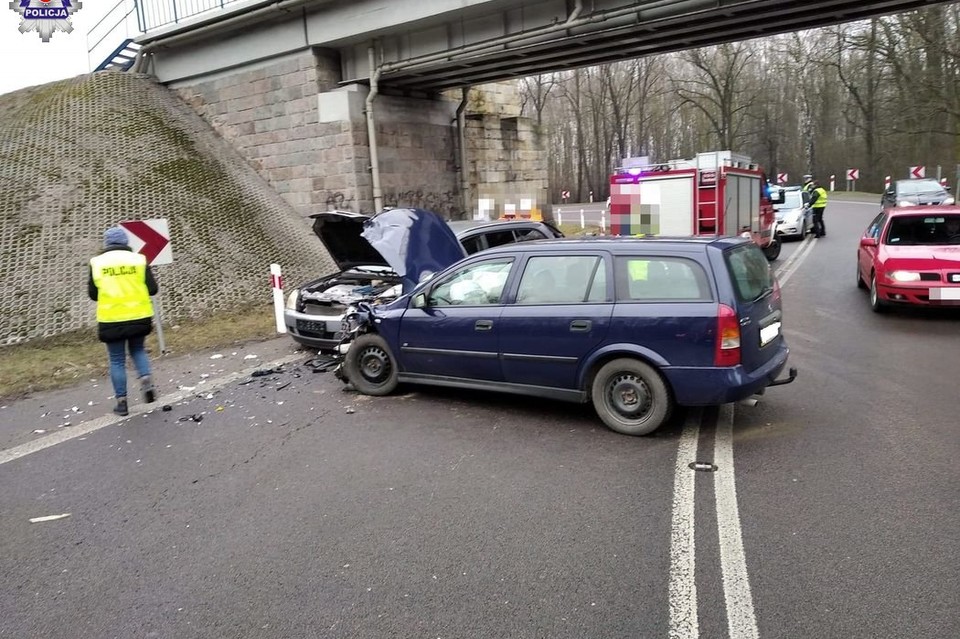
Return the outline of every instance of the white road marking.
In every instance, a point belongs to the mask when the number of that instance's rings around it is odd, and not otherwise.
[[[675,467],[671,530],[669,587],[669,639],[695,639],[699,636],[697,598],[695,576],[695,548],[694,505],[696,472],[689,468],[688,464],[696,460],[700,424],[702,411],[690,408],[680,438]]]
[[[156,410],[163,404],[175,404],[196,395],[194,390],[181,390],[181,391],[160,397],[160,402],[148,405],[136,405],[131,407],[129,416],[124,417],[108,415],[67,428],[61,429],[54,434],[8,449],[0,451],[0,465],[89,433],[120,422],[138,414],[145,413]],[[204,385],[204,393],[217,390],[237,380],[251,375],[255,370],[275,367],[305,358],[303,352],[286,356],[268,363],[261,363],[256,366],[232,373],[217,379],[208,378],[208,383]]]
[[[800,249],[793,253],[789,259],[776,272],[780,285],[784,286],[805,260],[812,250],[816,241],[813,236],[806,236]]]
[[[745,558],[735,485],[732,429],[734,418],[734,408],[732,404],[725,404],[720,409],[716,430],[714,461],[718,468],[714,476],[723,588],[727,611],[728,633],[730,639],[758,639],[758,633]]]

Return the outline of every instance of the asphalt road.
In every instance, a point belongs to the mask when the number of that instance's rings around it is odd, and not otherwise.
[[[828,237],[787,243],[777,265],[783,285],[786,334],[800,375],[794,384],[770,389],[759,405],[678,412],[669,426],[646,438],[629,438],[607,431],[589,408],[447,390],[413,389],[389,398],[370,398],[346,392],[329,374],[315,373],[289,345],[269,354],[292,362],[271,375],[203,373],[200,365],[177,371],[180,390],[164,389],[171,411],[138,412],[127,420],[89,420],[108,410],[103,388],[79,388],[0,409],[0,636],[57,638],[198,637],[492,637],[753,637],[772,638],[947,637],[960,635],[960,573],[949,549],[958,547],[957,363],[960,352],[960,314],[919,312],[873,315],[853,276],[856,241],[877,206],[836,202],[827,210]],[[30,518],[68,513],[69,517],[32,524]],[[77,407],[70,427],[55,424]],[[691,470],[696,460],[717,467]]]

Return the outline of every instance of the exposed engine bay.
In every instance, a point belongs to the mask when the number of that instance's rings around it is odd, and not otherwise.
[[[391,300],[400,294],[400,279],[392,274],[378,273],[347,272],[326,280],[319,281],[301,290],[299,302],[301,312],[323,315],[339,315],[349,306],[361,301],[374,301],[378,303]]]

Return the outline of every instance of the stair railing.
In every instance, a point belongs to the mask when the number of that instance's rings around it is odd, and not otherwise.
[[[114,35],[123,26],[123,38],[129,38],[128,19],[133,13],[137,14],[138,30],[143,33],[143,26],[139,9],[138,0],[119,0],[87,33],[88,67],[92,66],[90,61],[92,53],[108,38]],[[95,43],[91,46],[90,40],[97,38]],[[111,60],[114,54],[110,55]],[[97,36],[102,31],[102,35]]]

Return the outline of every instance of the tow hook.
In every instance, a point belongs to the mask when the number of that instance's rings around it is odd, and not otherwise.
[[[797,370],[794,366],[789,369],[788,377],[785,379],[775,380],[771,382],[768,386],[777,386],[792,383],[796,379],[797,375]]]

